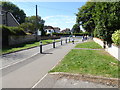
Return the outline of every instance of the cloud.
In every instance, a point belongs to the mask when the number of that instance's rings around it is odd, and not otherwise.
[[[65,28],[72,28],[73,24],[74,25],[76,21],[76,16],[60,15],[53,15],[55,16],[51,16],[43,17],[43,18],[45,21],[45,25],[58,26],[56,27]]]

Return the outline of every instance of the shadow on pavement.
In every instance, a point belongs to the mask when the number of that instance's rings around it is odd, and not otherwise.
[[[43,54],[54,54],[52,53],[40,53]]]

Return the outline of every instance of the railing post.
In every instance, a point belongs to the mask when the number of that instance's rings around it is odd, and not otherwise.
[[[73,43],[74,45],[74,37],[72,41]]]
[[[61,40],[61,46],[62,44],[62,38]]]
[[[70,41],[70,36],[69,38],[69,43]]]
[[[40,53],[42,53],[42,41],[40,41]]]
[[[67,42],[67,37],[66,39],[66,44]]]
[[[55,48],[55,40],[54,38],[53,44],[53,48]]]

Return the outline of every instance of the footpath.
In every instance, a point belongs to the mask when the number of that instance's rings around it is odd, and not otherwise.
[[[2,70],[2,88],[112,88],[114,87],[99,84],[88,82],[80,80],[68,79],[64,77],[59,78],[50,74],[47,73],[58,64],[70,50],[74,48],[74,47],[77,43],[81,43],[80,39],[79,42],[75,42],[75,44],[69,43],[65,44],[61,46],[59,42],[59,44],[57,44],[56,48],[53,49],[51,44],[47,46],[49,48],[45,48],[43,54],[38,53],[39,51],[39,49],[37,49],[37,53],[33,56],[30,54],[35,51],[32,48],[31,53],[29,50],[28,52],[31,56],[30,58],[26,58],[26,60],[22,61],[17,64],[12,65],[7,67]],[[19,57],[25,56],[23,55],[27,53],[25,52]],[[20,55],[19,53],[18,57]],[[21,59],[16,59],[19,60]]]
[[[37,83],[40,79],[42,79],[44,75],[48,73],[48,71],[49,71],[61,60],[62,60],[63,57],[75,46],[75,44],[69,43],[65,44],[61,45],[63,46],[58,46],[54,49],[50,47],[52,47],[51,45],[47,46],[51,48],[52,49],[45,50],[43,53],[43,54],[38,53],[30,58],[26,59],[25,61],[21,62],[18,64],[13,65],[3,69],[2,72],[2,80],[3,88],[30,88],[34,86],[36,82]]]

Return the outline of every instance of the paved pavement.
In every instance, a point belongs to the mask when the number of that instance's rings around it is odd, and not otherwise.
[[[1,59],[0,57],[0,61],[2,62],[2,65],[0,65],[0,68],[3,68],[13,64],[27,59],[33,56],[34,56],[40,52],[39,50],[41,49],[38,47],[34,47],[36,48],[32,48],[30,49],[17,52],[8,54],[7,55],[3,55]],[[48,44],[50,45],[44,45],[43,48],[43,53],[45,51],[53,48],[53,44]],[[60,44],[62,43],[58,42],[56,43],[56,47],[58,47],[62,45]],[[61,38],[63,39],[63,46],[65,43],[65,38]],[[79,40],[80,42],[80,38],[76,38],[75,40]]]
[[[4,88],[30,88],[34,86],[36,82],[37,83],[40,79],[42,79],[45,74],[49,72],[48,71],[52,69],[61,59],[62,61],[62,59],[75,45],[76,44],[74,44],[70,43],[66,44],[62,46],[57,47],[54,49],[50,49],[44,52],[44,54],[39,54],[39,53],[32,57],[25,60],[23,64],[23,62],[18,63],[20,64],[14,65],[11,67],[10,67],[3,69],[2,73],[3,75],[2,79],[3,87]]]
[[[79,80],[72,79],[64,77],[60,77],[57,75],[47,74],[45,78],[42,80],[41,81],[41,82],[37,84],[34,88],[116,88],[118,87],[114,87],[101,84],[91,82]]]

